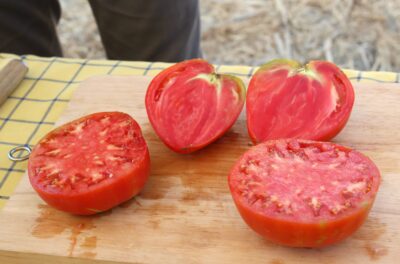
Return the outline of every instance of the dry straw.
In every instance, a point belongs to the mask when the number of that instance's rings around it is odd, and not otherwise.
[[[282,57],[294,58],[304,62],[311,59],[325,59],[330,60],[344,67],[365,70],[379,70],[400,71],[400,0],[394,0],[246,0],[200,0],[202,15],[202,45],[206,58],[214,63],[258,65],[273,58]],[[93,18],[90,13],[90,9],[86,0],[73,1],[61,0],[64,10],[63,17],[59,29],[66,56],[75,57],[104,58],[104,54]]]

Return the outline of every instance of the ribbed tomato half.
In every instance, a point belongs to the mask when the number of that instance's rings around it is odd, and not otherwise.
[[[272,139],[289,138],[296,138],[325,141],[331,139],[341,131],[349,119],[354,102],[354,91],[352,85],[344,73],[335,64],[324,61],[312,61],[304,66],[295,61],[282,59],[272,61],[260,67],[251,79],[248,90],[246,103],[248,132],[253,142],[257,143]]]
[[[214,67],[206,61],[199,59],[194,59],[175,64],[158,74],[149,85],[146,96],[146,108],[149,119],[155,131],[161,140],[171,149],[179,153],[189,153],[205,147],[223,135],[234,123],[238,117],[243,107],[245,98],[245,88],[243,83],[239,78],[229,75],[223,75],[215,73]]]
[[[60,210],[74,214],[85,215],[93,214],[107,210],[135,196],[145,186],[150,170],[150,161],[148,149],[140,128],[136,121],[127,114],[118,112],[103,112],[89,115],[73,121],[57,128],[49,133],[37,143],[30,156],[28,166],[28,173],[31,184],[42,199],[50,205]]]
[[[365,220],[373,203],[380,184],[380,174],[376,166],[370,159],[359,152],[333,143],[291,139],[285,140],[267,141],[251,148],[237,161],[229,175],[229,185],[233,199],[241,215],[247,224],[255,231],[267,239],[280,244],[295,247],[321,247],[336,243],[348,237],[360,227]]]

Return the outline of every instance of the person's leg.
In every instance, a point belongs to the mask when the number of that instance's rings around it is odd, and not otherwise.
[[[57,36],[56,25],[60,17],[61,11],[60,6],[57,0],[0,0],[0,52],[12,53],[20,55],[27,54],[32,54],[40,56],[62,56],[61,47]]]
[[[108,58],[112,59],[135,60],[157,61],[174,62],[192,58],[201,57],[200,42],[200,34],[199,5],[197,0],[116,0],[112,1],[104,0],[89,0],[93,11]]]

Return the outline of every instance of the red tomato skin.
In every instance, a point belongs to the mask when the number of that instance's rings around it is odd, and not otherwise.
[[[374,164],[372,173],[378,176],[378,184],[373,188],[374,194],[353,212],[337,218],[320,222],[303,222],[291,221],[263,214],[251,208],[243,202],[241,198],[236,192],[236,187],[231,180],[233,174],[237,172],[237,168],[246,153],[240,157],[231,170],[228,176],[228,185],[235,205],[240,215],[247,225],[254,231],[266,239],[277,244],[291,247],[304,248],[321,248],[335,244],[347,238],[356,232],[365,221],[374,203],[380,183],[381,176],[378,169]],[[350,149],[346,147],[332,143],[339,150],[345,151]],[[305,143],[323,143],[323,142],[304,140],[298,140]],[[260,144],[271,144],[280,140],[270,140]],[[366,158],[373,164],[372,159]]]
[[[246,107],[247,125],[248,133],[253,143],[256,144],[268,140],[272,140],[282,138],[296,138],[320,141],[328,141],[340,133],[347,123],[350,117],[352,109],[354,104],[355,96],[353,87],[350,81],[344,73],[333,63],[326,61],[311,61],[304,66],[296,61],[283,59],[277,59],[279,60],[274,60],[261,66],[251,79],[249,85],[247,94]],[[252,94],[256,93],[260,85],[258,82],[258,78],[275,67],[284,66],[288,67],[289,70],[304,68],[308,71],[313,72],[318,75],[323,76],[327,80],[339,86],[339,89],[343,89],[343,108],[339,118],[330,121],[326,119],[325,128],[316,132],[307,134],[301,133],[289,136],[283,135],[278,137],[274,136],[265,138],[260,136],[259,133],[255,132],[254,128],[258,126],[254,120],[252,106],[254,102],[252,98]],[[290,129],[291,125],[290,122],[284,124]],[[285,81],[286,77],[279,80],[282,84]],[[309,126],[311,130],[313,128]],[[258,100],[263,100],[262,98]]]
[[[216,74],[213,65],[202,59],[192,59],[190,60],[182,61],[164,70],[156,76],[153,79],[149,85],[146,95],[145,104],[149,120],[152,126],[159,138],[168,148],[177,153],[184,154],[189,154],[199,150],[209,145],[221,137],[232,127],[239,116],[244,105],[246,89],[241,79],[232,75],[228,75]],[[229,80],[233,82],[238,86],[239,92],[239,99],[241,103],[238,109],[232,116],[232,122],[221,131],[200,144],[191,144],[182,148],[176,146],[167,140],[165,139],[157,125],[157,119],[155,119],[151,113],[153,104],[152,99],[157,88],[165,82],[164,77],[173,74],[179,75],[179,74],[188,64],[201,74],[214,74],[223,80]]]
[[[150,159],[148,150],[143,160],[143,165],[138,167],[123,178],[118,181],[111,184],[104,184],[104,186],[99,186],[89,192],[91,193],[69,195],[65,195],[58,193],[53,193],[45,192],[41,189],[33,186],[35,190],[44,201],[51,206],[59,210],[78,215],[91,215],[108,210],[130,199],[138,194],[143,188],[148,179],[150,172]]]
[[[281,220],[263,215],[258,213],[239,202],[237,198],[233,197],[236,206],[241,216],[250,228],[266,239],[275,243],[290,247],[311,248],[319,248],[329,246],[339,242],[347,238],[355,232],[365,221],[368,215],[374,201],[373,199],[367,206],[351,215],[332,221],[327,222],[323,225],[306,223],[299,223]]]
[[[141,161],[138,162],[137,166],[128,173],[116,181],[98,183],[94,188],[90,187],[90,191],[75,193],[65,193],[45,191],[37,185],[35,180],[30,175],[34,175],[31,164],[31,157],[28,163],[28,173],[30,182],[33,188],[44,201],[51,206],[61,211],[77,215],[91,215],[106,211],[130,199],[136,195],[142,190],[146,183],[150,174],[150,156],[147,146]],[[51,131],[40,140],[38,144],[43,140],[50,137],[60,131],[65,127],[96,115],[119,113],[120,112],[99,112],[74,120]],[[30,157],[35,156],[35,150],[34,148]],[[136,121],[132,119],[137,126],[139,126]]]

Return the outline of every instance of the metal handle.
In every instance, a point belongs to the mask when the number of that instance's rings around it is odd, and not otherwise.
[[[23,146],[19,146],[15,147],[8,152],[8,158],[12,161],[23,161],[28,159],[30,154],[32,150],[31,149],[28,145],[21,145]],[[15,154],[20,152],[22,155],[22,153],[27,152],[26,154],[21,156],[21,155],[18,156]]]

